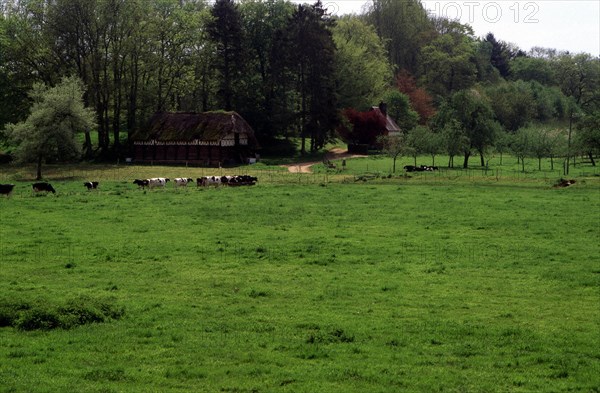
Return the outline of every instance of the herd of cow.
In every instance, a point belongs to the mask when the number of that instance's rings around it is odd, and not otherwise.
[[[436,166],[431,166],[421,165],[419,166],[407,165],[403,167],[406,172],[417,172],[430,171],[434,171],[440,169]]]
[[[255,185],[258,180],[257,177],[246,175],[240,175],[236,176],[206,176],[197,178],[195,183],[193,178],[175,178],[173,182],[174,187],[185,187],[189,184],[195,184],[199,187],[218,186],[248,186]],[[143,189],[147,187],[150,188],[164,188],[170,180],[169,178],[151,178],[147,179],[136,179],[132,183]],[[56,191],[50,183],[46,182],[33,183],[32,188],[34,193],[56,193]],[[0,195],[10,196],[14,188],[14,184],[0,184]],[[96,190],[99,186],[99,181],[87,181],[82,184],[89,190]]]
[[[237,175],[235,176],[205,176],[196,179],[195,183],[198,187],[217,186],[250,186],[255,185],[258,180],[257,177],[246,175]],[[170,180],[169,178],[152,178],[148,179],[137,179],[132,182],[142,188],[150,188],[165,187]],[[189,184],[194,184],[194,179],[190,178],[175,178],[173,182],[175,187],[185,187]]]

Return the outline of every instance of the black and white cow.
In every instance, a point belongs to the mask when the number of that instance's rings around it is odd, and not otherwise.
[[[99,185],[99,182],[95,181],[87,181],[89,182],[84,182],[83,185],[89,190],[97,189]]]
[[[56,192],[55,190],[50,183],[44,182],[37,182],[39,183],[35,183],[32,185],[33,191],[37,193],[42,192],[52,192],[53,194]]]
[[[0,195],[3,195],[10,196],[13,190],[14,186],[13,184],[0,184]]]
[[[202,186],[206,187],[209,186],[213,186],[217,187],[221,185],[221,181],[222,177],[218,176],[203,176],[205,177],[197,178],[197,186]]]
[[[143,189],[144,188],[149,186],[149,180],[147,179],[135,179],[132,183],[138,185],[138,187]]]
[[[167,185],[165,184],[171,180],[168,178],[149,178],[148,181],[149,188],[154,188],[158,187],[163,188]]]
[[[191,178],[175,178],[173,183],[175,187],[186,187],[189,183],[193,183],[194,180]]]

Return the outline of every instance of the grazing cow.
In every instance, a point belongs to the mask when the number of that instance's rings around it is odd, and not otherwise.
[[[193,179],[189,178],[175,178],[173,183],[175,187],[185,187],[189,184],[187,183],[193,183]]]
[[[85,187],[89,190],[97,189],[99,185],[99,182],[95,181],[88,181],[83,183]]]
[[[563,179],[561,178],[554,186],[554,187],[559,188],[564,187],[568,187],[576,183],[576,180],[571,180]]]
[[[149,186],[149,180],[145,179],[135,179],[132,183],[138,185],[138,187],[143,189],[144,188]]]
[[[0,184],[0,194],[3,195],[10,196],[13,190],[14,186],[13,184]]]
[[[33,191],[37,193],[42,192],[52,192],[53,194],[56,192],[52,185],[46,182],[40,182],[32,185]]]
[[[149,188],[152,188],[159,187],[163,188],[167,185],[165,184],[171,180],[168,178],[150,178],[152,179],[148,179],[148,182]]]
[[[222,177],[216,176],[203,176],[205,177],[197,178],[197,186],[206,186],[204,187],[211,186],[217,186],[221,185],[221,181]]]
[[[253,176],[246,175],[242,175],[240,176],[236,176],[236,181],[237,185],[239,185],[250,186],[255,185],[258,180],[258,178]]]

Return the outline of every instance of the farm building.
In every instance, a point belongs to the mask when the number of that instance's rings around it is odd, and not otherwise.
[[[236,112],[215,111],[200,113],[157,113],[150,119],[148,126],[136,133],[132,137],[134,162],[173,163],[188,163],[212,166],[246,163],[255,156],[255,150],[259,147],[253,131],[249,124]]]
[[[397,124],[389,115],[387,111],[387,104],[382,102],[377,106],[373,106],[370,111],[374,111],[384,118],[386,122],[386,135],[398,135],[401,131],[400,127]]]

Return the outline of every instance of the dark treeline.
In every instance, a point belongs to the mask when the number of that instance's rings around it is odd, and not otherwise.
[[[466,164],[471,153],[480,153],[482,163],[489,147],[502,148],[503,133],[513,135],[533,124],[580,124],[587,144],[591,158],[598,148],[593,120],[600,109],[600,60],[588,54],[572,54],[538,47],[528,53],[489,34],[477,38],[469,26],[428,14],[419,0],[373,0],[361,15],[332,17],[320,2],[301,5],[279,0],[0,0],[0,127],[26,119],[31,103],[28,94],[36,82],[54,86],[67,76],[79,76],[85,87],[84,101],[96,114],[97,130],[86,130],[84,155],[112,157],[125,154],[128,137],[158,111],[184,111],[235,110],[249,121],[264,146],[281,137],[302,137],[302,151],[318,150],[335,136],[339,126],[348,122],[344,115],[349,108],[362,112],[383,100],[390,103],[390,110],[407,135],[416,129],[438,135],[439,147],[451,155],[464,154]],[[97,139],[97,151],[92,150],[92,139]]]

